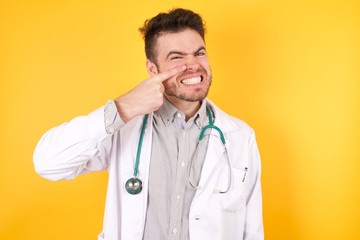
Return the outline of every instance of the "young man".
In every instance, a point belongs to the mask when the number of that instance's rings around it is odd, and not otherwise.
[[[191,11],[183,9],[175,9],[167,13],[162,13],[146,22],[141,30],[144,36],[147,61],[146,66],[150,77],[142,82],[132,90],[86,116],[76,118],[47,132],[39,142],[34,154],[35,170],[44,177],[52,180],[71,179],[88,172],[108,169],[109,179],[103,230],[98,239],[114,240],[185,239],[196,240],[263,239],[262,207],[260,177],[260,160],[253,130],[243,122],[228,115],[222,111],[206,98],[212,81],[212,77],[204,40],[205,30],[203,22],[199,15]]]

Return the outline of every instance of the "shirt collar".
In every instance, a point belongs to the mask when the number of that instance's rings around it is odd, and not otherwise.
[[[163,105],[157,110],[161,117],[165,126],[167,127],[168,126],[172,123],[175,117],[176,113],[179,110],[174,106],[164,97]]]
[[[207,114],[206,109],[207,104],[205,99],[204,99],[198,111],[194,116],[194,117],[190,119],[194,119],[194,121],[198,128],[201,129],[207,124],[208,124],[208,118]]]
[[[182,114],[184,117],[184,113],[179,110],[174,106],[165,98],[163,104],[161,108],[157,110],[161,117],[165,126],[169,126],[174,120],[176,118],[177,114]],[[199,129],[206,125],[208,121],[208,117],[206,113],[206,101],[205,98],[202,102],[200,107],[197,113],[187,121],[190,122],[195,122],[195,123]]]

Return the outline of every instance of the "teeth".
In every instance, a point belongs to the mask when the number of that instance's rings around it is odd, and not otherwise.
[[[183,80],[182,79],[182,83],[188,85],[193,84],[197,84],[201,82],[201,77],[199,76],[200,77],[195,77]]]

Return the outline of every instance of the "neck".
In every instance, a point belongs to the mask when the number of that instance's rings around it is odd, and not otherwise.
[[[198,101],[194,102],[182,100],[175,97],[170,96],[166,96],[167,100],[178,109],[181,111],[185,114],[185,119],[186,121],[193,117],[194,115],[199,109],[201,105],[201,101]]]

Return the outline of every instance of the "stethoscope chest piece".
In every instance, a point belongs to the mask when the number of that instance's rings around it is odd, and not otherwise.
[[[130,194],[134,195],[140,193],[142,190],[142,181],[137,178],[129,178],[125,184],[126,191]]]

